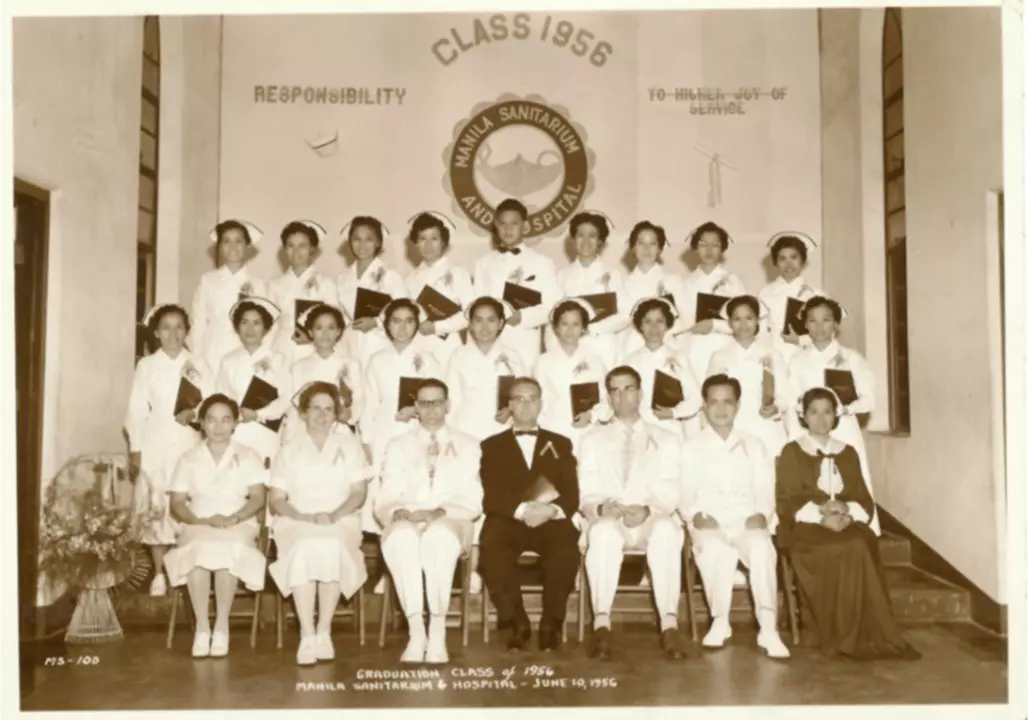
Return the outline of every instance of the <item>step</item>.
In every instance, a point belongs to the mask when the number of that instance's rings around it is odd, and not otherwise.
[[[887,533],[883,533],[879,540],[879,553],[882,564],[887,566],[892,565],[910,565],[912,561],[911,550],[911,545],[909,540],[900,536]]]

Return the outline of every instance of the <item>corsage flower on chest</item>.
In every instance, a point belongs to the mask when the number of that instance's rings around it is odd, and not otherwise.
[[[373,274],[371,278],[376,287],[380,286],[384,277],[385,270],[383,267],[379,267]]]
[[[719,280],[713,287],[711,291],[712,294],[717,294],[719,290],[720,290],[728,285],[730,281],[730,276],[726,274],[726,275]]]
[[[191,382],[198,382],[200,379],[200,374],[193,363],[191,361],[187,361],[184,366],[181,375]]]
[[[588,362],[584,360],[580,362],[573,368],[572,373],[576,376],[584,373],[589,371],[589,367]]]
[[[250,281],[244,282],[239,291],[239,296],[252,296],[254,293],[254,287]]]
[[[508,280],[516,284],[521,282],[524,277],[524,273],[523,268],[519,267],[513,271],[508,275]]]
[[[677,374],[680,368],[677,362],[674,357],[668,357],[665,363],[665,368],[671,372]]]
[[[844,355],[841,350],[833,357],[831,363],[833,368],[838,369],[845,369],[846,365],[846,360]]]
[[[305,284],[305,291],[308,293],[313,293],[318,291],[319,287],[318,281],[316,276],[312,276]]]
[[[506,374],[513,375],[514,372],[506,353],[499,355],[495,362],[496,367],[502,371],[506,371]]]
[[[453,284],[453,274],[451,270],[449,270],[442,276],[441,281],[444,287],[452,288]]]
[[[415,354],[412,361],[412,365],[415,372],[421,372],[424,367],[424,360],[420,354]]]
[[[259,375],[261,374],[270,372],[271,368],[271,363],[270,358],[265,357],[255,363],[254,368],[254,373]]]

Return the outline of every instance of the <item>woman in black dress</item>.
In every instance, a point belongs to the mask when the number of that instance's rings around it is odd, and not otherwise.
[[[905,642],[894,618],[878,553],[878,540],[868,525],[876,508],[864,481],[856,451],[830,435],[836,424],[841,405],[835,393],[826,388],[814,388],[803,394],[801,419],[808,432],[786,445],[777,461],[777,510],[780,521],[777,536],[780,549],[789,555],[801,593],[812,614],[824,655],[841,655],[855,659],[918,659],[921,655]]]

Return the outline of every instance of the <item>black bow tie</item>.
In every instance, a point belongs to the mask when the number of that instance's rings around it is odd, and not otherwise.
[[[505,246],[501,245],[498,249],[499,252],[503,254],[508,254],[519,255],[521,252],[521,247],[516,247],[512,248]]]
[[[514,431],[515,437],[525,436],[529,436],[538,437],[538,430],[524,430],[520,431]]]
[[[817,451],[817,458],[822,459],[828,458],[834,460],[839,456],[836,454],[826,453],[820,450]]]

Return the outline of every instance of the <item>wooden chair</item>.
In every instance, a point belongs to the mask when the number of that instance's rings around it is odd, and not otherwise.
[[[792,644],[795,646],[800,644],[800,615],[798,603],[798,588],[796,587],[794,573],[788,553],[779,551],[780,564],[782,576],[782,589],[785,593],[789,617]]]
[[[461,588],[451,588],[451,598],[459,592],[460,600],[460,607],[457,613],[447,612],[447,617],[459,616],[462,638],[462,646],[467,648],[469,641],[470,619],[470,588],[472,572],[478,561],[478,546],[474,545],[469,552],[464,552],[459,556],[456,572],[461,576]],[[379,637],[379,648],[385,648],[387,629],[391,615],[393,631],[398,630],[400,623],[401,611],[399,602],[393,607],[394,588],[388,567],[383,564],[383,576],[385,580],[380,618]]]
[[[584,575],[582,561],[580,563],[577,578],[577,608],[577,641],[581,643],[584,639],[585,612],[586,604],[586,581]],[[495,615],[490,609],[490,602],[487,584],[483,583],[482,600],[482,623],[483,641],[489,643],[491,617]],[[533,564],[540,557],[536,552],[526,551],[519,558],[519,564],[523,566],[526,560]],[[542,594],[544,588],[540,585],[521,585],[522,593]],[[567,623],[567,616],[562,626],[562,642],[566,643],[568,638]]]

